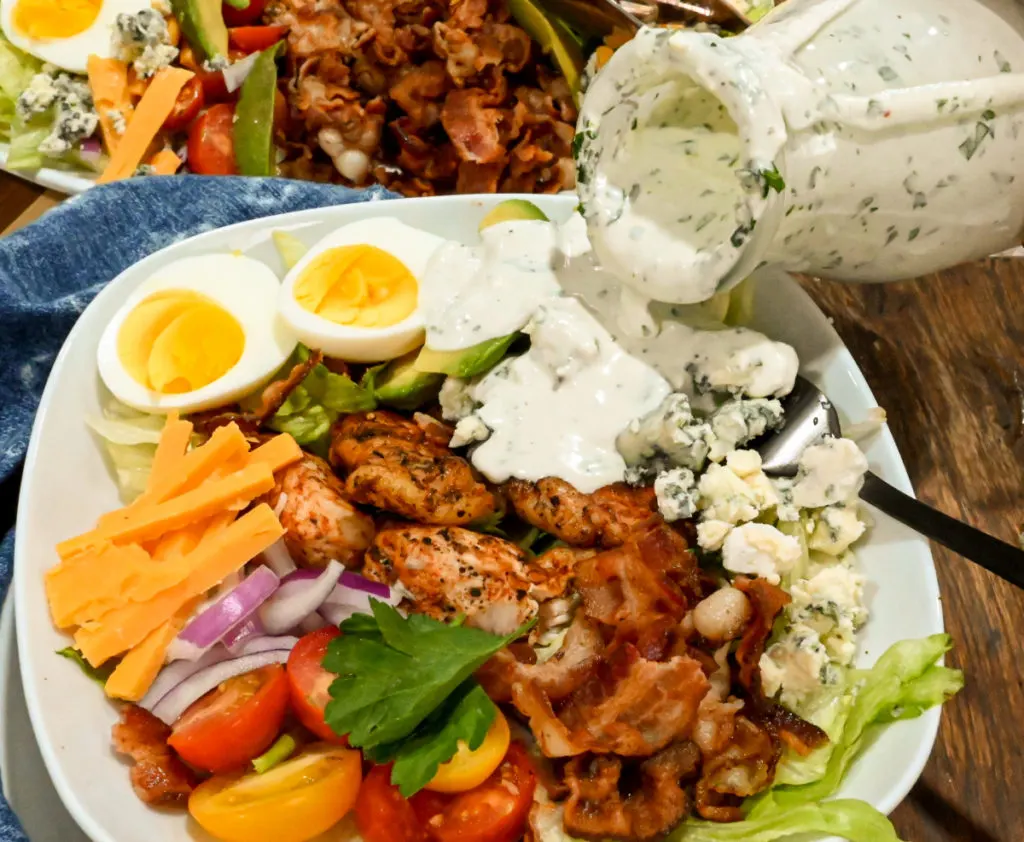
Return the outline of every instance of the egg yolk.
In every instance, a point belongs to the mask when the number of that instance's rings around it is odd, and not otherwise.
[[[13,13],[12,21],[15,29],[26,36],[37,39],[61,39],[76,35],[90,28],[97,18],[101,9],[103,0],[17,0]]]
[[[385,327],[399,323],[411,314],[417,306],[418,289],[415,277],[398,258],[377,247],[361,244],[329,249],[314,259],[303,272],[295,284],[293,295],[298,304],[308,311],[337,324],[366,328]]]
[[[202,294],[187,290],[167,290],[152,295],[142,301],[129,314],[118,332],[117,355],[129,375],[144,387],[162,394],[179,394],[197,390],[217,380],[237,364],[244,350],[245,334],[237,319],[220,305]]]

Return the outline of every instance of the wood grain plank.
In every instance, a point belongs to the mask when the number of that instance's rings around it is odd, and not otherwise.
[[[0,171],[0,234],[9,233],[8,230],[27,208],[46,192],[42,188],[6,173]]]

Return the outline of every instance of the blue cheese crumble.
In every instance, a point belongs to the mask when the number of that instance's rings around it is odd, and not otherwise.
[[[687,468],[676,468],[659,474],[655,481],[654,486],[658,507],[665,520],[670,522],[693,517],[697,510],[699,496],[695,477],[692,471]]]
[[[34,76],[17,100],[16,113],[19,120],[24,123],[50,118],[50,132],[40,143],[39,152],[46,157],[60,157],[73,149],[81,140],[94,134],[98,126],[98,118],[89,86],[85,81],[64,72],[59,72],[51,65],[44,65],[42,71]]]
[[[439,401],[444,419],[450,421],[458,421],[472,414],[478,405],[471,394],[471,382],[465,379],[450,376],[446,378],[441,387],[439,394]]]
[[[775,484],[781,503],[778,514],[781,520],[794,521],[799,519],[801,509],[819,509],[856,500],[863,485],[864,476],[868,469],[867,459],[854,441],[848,439],[828,437],[818,444],[808,447],[800,457],[796,477],[777,479]]]
[[[798,540],[773,526],[761,523],[746,523],[732,529],[725,538],[722,547],[722,562],[726,570],[734,574],[757,576],[775,585],[780,584],[782,577],[790,572],[802,560],[803,550]]]
[[[113,52],[119,59],[131,63],[138,77],[144,79],[150,78],[161,69],[170,65],[178,56],[178,49],[171,44],[170,32],[165,19],[161,13],[154,9],[144,9],[135,14],[123,13],[117,15],[113,39]]]
[[[699,507],[702,513],[702,518],[736,524],[752,521],[778,503],[778,497],[770,479],[762,472],[760,455],[754,451],[739,450],[728,454],[724,465],[711,463],[698,482],[700,498]]]

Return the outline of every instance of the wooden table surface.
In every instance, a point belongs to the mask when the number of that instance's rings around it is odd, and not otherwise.
[[[1024,260],[994,260],[954,269],[918,282],[863,287],[808,282],[809,292],[835,323],[883,407],[920,499],[1009,541],[1016,541],[1024,521]],[[1024,594],[951,553],[935,547],[947,627],[957,643],[949,661],[967,671],[967,687],[945,710],[938,742],[923,777],[892,817],[902,838],[918,842],[1023,842],[1024,830],[1024,667],[1018,659],[1024,650]],[[0,172],[0,231],[7,233],[37,218],[61,199]]]

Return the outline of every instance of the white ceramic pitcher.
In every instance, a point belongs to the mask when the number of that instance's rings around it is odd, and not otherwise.
[[[738,37],[724,39],[708,33],[646,29],[615,54],[588,89],[579,120],[579,193],[598,256],[646,297],[675,302],[695,302],[735,283],[765,262],[839,280],[884,281],[913,277],[1018,245],[1024,228],[1024,5],[1010,0],[787,0],[760,23]],[[679,245],[693,230],[682,225],[687,202],[704,186],[691,169],[684,182],[674,181],[672,160],[644,175],[643,162],[629,162],[631,136],[651,113],[658,96],[685,102],[695,86],[724,106],[735,125],[742,151],[735,173],[734,234],[703,240],[695,252]],[[625,172],[642,175],[628,184]]]

